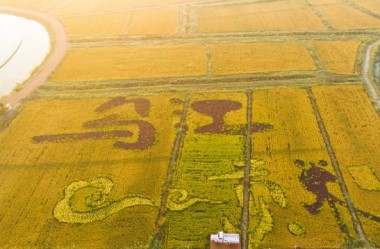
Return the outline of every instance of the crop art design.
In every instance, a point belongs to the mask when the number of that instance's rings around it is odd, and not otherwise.
[[[210,231],[222,231],[241,233],[241,216],[244,205],[244,188],[243,184],[246,154],[245,147],[248,132],[265,134],[275,129],[272,124],[264,122],[251,122],[250,129],[247,124],[248,102],[246,93],[214,93],[206,95],[194,94],[190,100],[185,122],[187,127],[170,189],[166,206],[168,211],[166,215],[166,222],[162,231],[163,237],[162,248],[202,248],[207,242]],[[269,171],[261,167],[264,163],[261,159],[252,160],[251,180],[255,182],[256,176],[261,177],[268,175]],[[281,192],[283,199],[275,197],[284,206],[285,196],[281,188],[276,182],[262,180],[261,184],[268,187],[274,197],[276,190],[279,197]]]
[[[70,223],[89,223],[105,219],[105,218],[126,208],[137,206],[156,206],[150,198],[139,196],[129,196],[121,198],[117,200],[109,200],[108,194],[109,196],[114,184],[110,179],[101,177],[89,181],[79,180],[72,183],[65,189],[65,198],[58,202],[54,209],[54,217],[61,222]]]
[[[127,150],[143,150],[151,147],[154,143],[156,130],[152,123],[144,120],[122,120],[118,114],[110,114],[109,112],[116,107],[127,104],[133,104],[136,112],[142,117],[147,117],[150,112],[150,101],[143,98],[127,99],[123,97],[118,97],[104,103],[97,108],[94,112],[105,114],[104,118],[88,121],[83,124],[83,128],[89,130],[96,129],[100,130],[104,128],[117,127],[136,126],[138,129],[138,134],[137,141],[132,143],[128,142],[118,141],[114,143],[114,147],[117,148]],[[49,135],[35,136],[31,139],[36,143],[51,142],[65,142],[81,140],[98,140],[112,138],[130,138],[135,134],[127,129],[116,129],[109,131],[93,131],[77,133],[57,134]]]
[[[192,109],[200,113],[201,114],[206,115],[212,118],[212,123],[210,124],[199,127],[194,130],[194,133],[199,134],[209,133],[216,134],[243,135],[247,133],[247,125],[243,124],[235,125],[229,125],[224,122],[225,115],[230,112],[237,111],[242,109],[242,105],[239,101],[225,100],[204,100],[192,103]],[[265,131],[273,129],[273,125],[265,123],[253,123],[252,132],[258,132]]]

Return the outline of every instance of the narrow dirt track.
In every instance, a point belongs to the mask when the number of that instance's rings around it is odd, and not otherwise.
[[[67,42],[67,36],[63,26],[58,20],[51,16],[46,14],[34,11],[4,6],[0,5],[0,12],[5,13],[17,15],[34,19],[43,23],[49,26],[48,28],[51,40],[52,40],[52,49],[50,53],[43,63],[38,69],[27,81],[24,86],[20,91],[12,93],[9,95],[1,99],[0,102],[5,104],[9,103],[15,106],[32,93],[38,87],[46,82],[50,75],[58,66],[65,55],[68,47]]]
[[[368,94],[372,100],[377,111],[380,112],[380,100],[379,95],[375,87],[375,85],[371,80],[371,76],[369,75],[373,72],[371,71],[370,73],[371,65],[371,56],[372,50],[377,48],[380,44],[380,39],[379,39],[367,47],[366,54],[363,63],[363,67],[362,71],[363,75],[363,80],[366,86]]]

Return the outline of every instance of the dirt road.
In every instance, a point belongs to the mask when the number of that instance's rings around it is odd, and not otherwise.
[[[380,44],[380,39],[373,43],[367,48],[365,57],[363,63],[363,68],[362,70],[364,83],[365,83],[367,91],[374,104],[374,105],[378,112],[380,112],[380,100],[379,95],[375,87],[373,82],[371,82],[371,76],[372,71],[370,71],[371,67],[370,65],[371,63],[371,56],[372,50],[377,48]]]
[[[12,14],[26,17],[31,19],[35,19],[45,25],[48,25],[50,36],[52,43],[52,49],[50,53],[47,58],[34,74],[28,80],[20,91],[12,93],[9,95],[1,99],[0,102],[5,104],[9,103],[15,106],[28,96],[37,88],[41,85],[46,82],[50,75],[58,66],[65,55],[67,50],[67,37],[63,26],[58,20],[51,16],[46,14],[34,11],[15,8],[0,5],[0,12]]]

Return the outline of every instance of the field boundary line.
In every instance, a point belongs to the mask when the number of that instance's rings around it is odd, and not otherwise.
[[[176,34],[184,34],[186,32],[187,18],[187,7],[186,5],[182,5],[178,7],[178,22]]]
[[[342,3],[363,13],[369,16],[376,17],[374,18],[380,19],[380,16],[377,14],[373,12],[368,9],[361,6],[349,0],[340,0]]]
[[[371,79],[371,75],[369,75],[373,72],[370,72],[371,66],[371,55],[372,51],[380,45],[380,39],[379,39],[374,42],[370,44],[367,48],[364,59],[362,69],[363,78],[366,88],[368,94],[372,100],[373,103],[378,113],[380,113],[380,100],[378,90],[375,86],[375,84]]]
[[[308,96],[310,100],[318,125],[319,129],[321,133],[328,153],[341,190],[347,205],[347,208],[350,214],[354,227],[356,233],[359,238],[359,241],[363,243],[366,248],[371,248],[371,245],[368,240],[364,230],[355,210],[354,203],[353,205],[352,199],[349,193],[341,171],[339,163],[337,159],[334,151],[327,131],[323,121],[314,95],[311,87],[308,87],[307,90]]]
[[[312,45],[313,40],[307,40],[309,41],[304,41],[303,43],[305,47],[308,51],[309,55],[311,56],[316,67],[318,71],[328,71],[323,64],[318,56],[315,48],[313,44]]]
[[[165,216],[167,211],[166,206],[169,193],[169,188],[172,186],[173,178],[178,161],[178,159],[182,143],[187,131],[186,120],[191,98],[191,94],[189,92],[185,97],[184,106],[179,125],[177,129],[177,133],[174,145],[173,146],[168,168],[166,180],[163,189],[160,208],[156,222],[156,232],[152,240],[150,247],[152,249],[160,248],[162,241],[162,237],[161,230],[162,226],[161,222],[162,222]]]
[[[210,44],[204,44],[207,58],[207,74],[208,76],[212,76],[213,75],[213,71],[212,54],[212,48]]]
[[[243,199],[243,206],[241,226],[242,226],[242,249],[247,249],[249,242],[248,230],[249,224],[249,216],[250,182],[251,156],[252,146],[252,100],[253,90],[246,90],[247,100],[247,129],[246,133],[245,156],[245,168],[243,182],[244,186]]]
[[[328,21],[320,10],[315,7],[307,0],[306,3],[307,6],[319,17],[322,22],[328,29],[329,30],[335,30],[332,24]]]
[[[109,37],[109,36],[98,37],[94,36],[89,36],[69,37],[69,41],[72,48],[89,47],[126,46],[158,45],[169,44],[169,45],[178,44],[221,43],[238,43],[245,42],[258,43],[273,42],[274,36],[277,42],[284,42],[289,41],[289,39],[305,40],[320,39],[331,39],[331,37],[343,36],[354,39],[361,35],[368,36],[379,37],[380,29],[352,30],[337,30],[313,31],[278,31],[277,33],[273,31],[238,32],[203,33],[199,32],[192,32],[189,24],[187,28],[186,33],[174,35],[158,35],[154,37],[146,35],[136,36],[128,36],[126,35]]]

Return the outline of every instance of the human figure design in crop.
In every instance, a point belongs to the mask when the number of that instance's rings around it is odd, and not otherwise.
[[[332,174],[326,170],[322,168],[328,165],[327,161],[323,160],[319,160],[318,162],[309,162],[309,166],[302,160],[298,159],[294,161],[295,165],[302,169],[299,179],[308,191],[312,193],[316,196],[316,201],[311,204],[307,204],[303,203],[303,207],[312,215],[317,215],[320,211],[323,204],[326,201],[334,213],[334,215],[338,221],[341,221],[340,215],[335,204],[346,205],[345,201],[342,200],[330,193],[327,187],[327,183],[332,182],[332,183],[337,181],[337,177]],[[356,211],[365,217],[380,223],[380,217],[376,216],[356,208]],[[347,228],[344,223],[339,222],[339,224],[341,231],[348,234]]]
[[[127,150],[143,150],[148,148],[154,144],[156,131],[154,126],[150,122],[143,120],[122,120],[118,114],[108,114],[106,117],[99,119],[87,121],[83,124],[83,128],[88,130],[109,127],[121,127],[131,125],[136,125],[139,131],[137,141],[133,143],[120,141],[114,142],[114,147],[117,148]],[[126,129],[122,130],[118,129],[117,130],[107,131],[93,131],[77,133],[60,134],[36,136],[32,137],[32,140],[37,143],[50,142],[62,142],[84,140],[97,140],[111,138],[129,138],[133,136],[133,132]],[[99,106],[95,111],[97,113],[105,113],[119,106],[127,104],[133,104],[136,112],[138,114],[143,118],[149,116],[150,110],[150,104],[149,100],[142,98],[127,99],[123,97],[117,97],[106,102]]]

